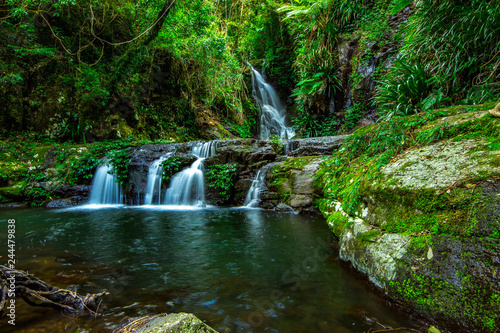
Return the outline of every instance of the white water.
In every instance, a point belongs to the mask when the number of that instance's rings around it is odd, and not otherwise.
[[[170,185],[165,194],[165,199],[163,203],[166,205],[179,206],[205,206],[205,186],[203,161],[207,158],[215,154],[216,142],[212,141],[210,142],[197,143],[192,147],[192,152],[198,159],[188,168],[174,175],[171,180]]]
[[[93,178],[92,183],[92,188],[88,205],[105,205],[122,204],[124,200],[121,191],[120,186],[117,181],[117,177],[115,171],[114,173],[113,168],[105,163],[99,166],[96,171]]]
[[[159,159],[154,161],[149,168],[146,193],[144,203],[146,205],[152,205],[154,200],[154,204],[161,204],[161,190],[162,180],[163,168],[161,164],[170,154],[170,153],[164,156]]]
[[[260,109],[260,140],[267,140],[271,135],[276,134],[282,139],[286,140],[291,138],[296,134],[292,127],[286,127],[285,123],[286,111],[273,87],[267,83],[261,74],[252,67],[252,87],[253,85],[252,93]]]
[[[247,194],[245,199],[244,206],[251,207],[258,207],[260,203],[260,193],[266,189],[265,181],[265,177],[269,168],[275,164],[273,163],[266,165],[260,169],[257,173]]]

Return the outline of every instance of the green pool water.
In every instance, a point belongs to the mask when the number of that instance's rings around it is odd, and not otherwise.
[[[54,210],[33,209],[0,211],[0,229],[2,264],[7,263],[7,219],[16,219],[16,256],[18,269],[26,270],[49,283],[82,293],[108,291],[112,294],[104,300],[99,318],[69,318],[52,309],[30,307],[18,299],[16,313],[16,327],[11,327],[4,318],[1,322],[1,332],[111,332],[132,320],[146,315],[168,312],[191,312],[220,332],[365,332],[382,328],[414,327],[406,317],[390,308],[381,298],[371,291],[366,281],[355,276],[338,259],[338,254],[330,248],[331,235],[323,218],[270,212],[252,209],[169,209],[130,207]]]

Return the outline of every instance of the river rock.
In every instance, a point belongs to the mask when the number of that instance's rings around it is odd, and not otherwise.
[[[134,321],[117,331],[117,333],[218,333],[216,331],[204,323],[202,321],[192,314],[186,313],[172,313],[151,317],[144,317]]]
[[[289,140],[285,149],[286,150],[291,150],[288,154],[288,156],[298,157],[303,156],[314,156],[331,155],[333,152],[341,147],[345,139],[345,136],[332,136],[328,137],[309,138],[303,139]]]
[[[295,213],[295,210],[291,207],[283,203],[279,203],[274,209],[275,211],[287,213]]]
[[[67,208],[75,206],[73,204],[73,203],[72,199],[68,198],[64,199],[60,199],[52,200],[45,204],[45,207],[48,208]]]
[[[317,212],[314,205],[315,196],[313,184],[315,175],[321,161],[321,157],[313,156],[305,156],[303,157],[295,157],[286,159],[284,162],[278,163],[268,171],[267,183],[270,193],[277,193],[281,203],[283,203],[292,208],[296,212],[306,212],[310,213]],[[265,202],[267,199],[264,192],[260,198]],[[277,198],[272,196],[271,201]]]

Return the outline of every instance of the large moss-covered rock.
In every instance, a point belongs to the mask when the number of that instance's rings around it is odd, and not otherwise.
[[[192,314],[184,313],[172,313],[151,317],[144,317],[137,320],[120,329],[117,333],[218,333],[216,331],[204,323],[202,321]]]
[[[324,196],[320,203],[320,208],[339,241],[341,258],[350,262],[393,299],[427,317],[439,327],[451,332],[496,332],[500,327],[500,172],[500,152],[497,141],[500,122],[482,111],[463,114],[459,112],[431,122],[406,136],[417,140],[405,150],[384,163],[384,152],[377,156],[362,156],[346,165],[334,158],[322,165],[316,187]],[[364,129],[367,134],[371,129]]]

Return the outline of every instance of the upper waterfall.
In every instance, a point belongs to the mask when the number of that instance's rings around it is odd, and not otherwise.
[[[281,139],[291,139],[295,134],[294,129],[285,125],[286,111],[281,102],[274,88],[266,82],[264,78],[258,71],[251,67],[253,75],[252,76],[252,94],[258,104],[260,111],[260,139],[265,140],[274,134],[278,135]]]

